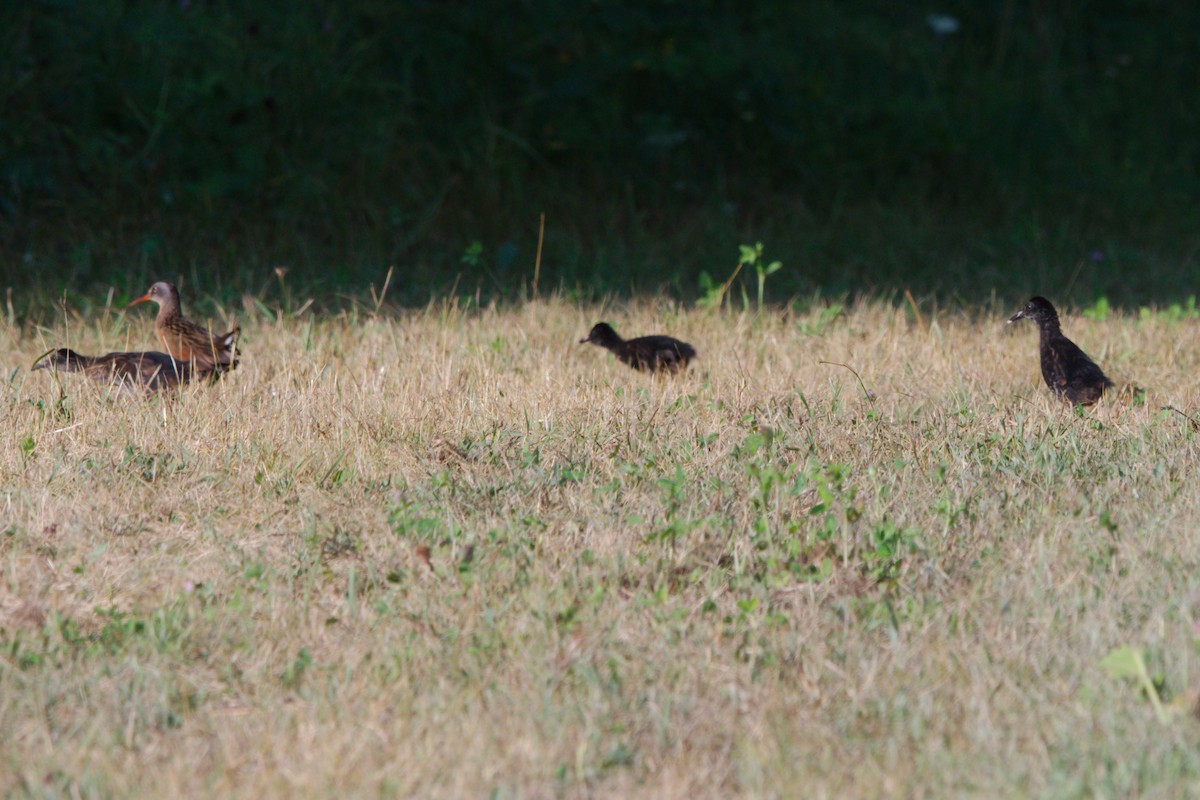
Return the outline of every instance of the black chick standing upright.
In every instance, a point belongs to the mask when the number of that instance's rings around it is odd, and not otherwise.
[[[1019,311],[1008,320],[1010,324],[1022,318],[1032,319],[1038,326],[1041,369],[1045,382],[1054,394],[1070,402],[1082,405],[1094,404],[1106,389],[1112,387],[1113,383],[1091,359],[1074,343],[1062,334],[1056,308],[1046,299],[1036,295]]]
[[[673,372],[681,371],[687,367],[690,360],[696,357],[696,351],[692,346],[675,338],[663,335],[653,335],[623,340],[608,323],[601,322],[596,324],[580,343],[591,343],[604,347],[614,354],[618,359],[637,370]]]

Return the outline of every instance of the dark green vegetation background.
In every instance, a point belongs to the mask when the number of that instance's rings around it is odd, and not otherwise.
[[[760,240],[786,267],[767,282],[768,296],[905,289],[978,301],[995,291],[1008,301],[1035,291],[1084,302],[1105,294],[1114,304],[1176,300],[1195,293],[1200,112],[1200,4],[1172,0],[860,2],[435,1],[213,2],[202,0],[47,0],[0,3],[0,227],[2,284],[31,299],[140,294],[153,276],[184,280],[190,294],[219,296],[280,291],[272,268],[287,265],[289,288],[330,299],[380,284],[389,264],[398,270],[390,298],[415,303],[446,291],[517,298],[532,275],[539,212],[548,216],[541,285],[582,296],[662,290],[688,300],[700,293],[700,272],[722,281],[736,262],[738,244]],[[959,20],[959,31],[939,36],[927,20],[933,11]]]

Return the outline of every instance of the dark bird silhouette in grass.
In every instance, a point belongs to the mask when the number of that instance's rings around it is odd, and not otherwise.
[[[146,294],[130,302],[126,308],[145,302],[155,302],[159,307],[155,322],[155,333],[167,354],[180,361],[189,361],[204,365],[228,366],[236,357],[235,342],[241,328],[235,327],[225,334],[219,334],[183,316],[180,297],[177,288],[169,282],[160,281],[153,284]]]
[[[593,343],[610,351],[621,361],[640,371],[663,372],[676,372],[684,370],[696,355],[695,349],[690,345],[675,338],[663,335],[652,335],[625,340],[620,337],[609,324],[601,322],[593,327],[587,336],[579,343]]]
[[[132,395],[140,391],[160,391],[172,389],[189,382],[212,381],[238,365],[236,359],[228,364],[202,364],[174,359],[169,354],[158,352],[114,352],[99,356],[85,356],[66,348],[59,348],[44,356],[33,366],[32,370],[49,369],[66,372],[80,372],[95,382],[115,388],[119,394]]]
[[[1057,313],[1053,305],[1045,298],[1036,296],[1008,320],[1010,324],[1024,318],[1030,319],[1038,325],[1041,371],[1047,385],[1056,396],[1076,404],[1087,405],[1095,403],[1106,389],[1111,388],[1114,384],[1090,358],[1074,343],[1063,335]]]

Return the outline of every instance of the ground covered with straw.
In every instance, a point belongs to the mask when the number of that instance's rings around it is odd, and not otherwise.
[[[50,328],[6,324],[0,344],[5,381],[0,430],[0,787],[7,796],[881,797],[1193,796],[1200,791],[1197,643],[1200,639],[1199,321],[1166,313],[1064,317],[1064,328],[1119,384],[1140,386],[1081,413],[1052,399],[1037,372],[1035,328],[1003,325],[1006,309],[938,311],[875,301],[741,312],[683,308],[665,300],[585,308],[555,299],[478,310],[448,302],[409,312],[266,315],[260,306],[241,309],[243,363],[225,382],[161,397],[117,399],[77,376],[28,371],[38,353],[64,344],[86,353],[153,347],[147,319],[78,315]],[[641,376],[578,339],[602,318],[624,333],[668,333],[696,344],[701,358],[681,377]]]

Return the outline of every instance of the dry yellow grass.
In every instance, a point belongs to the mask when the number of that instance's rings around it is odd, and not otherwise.
[[[1159,407],[1200,410],[1196,321],[1065,318],[1065,329],[1116,378],[1149,387],[1144,406],[1112,397],[1082,415],[1052,400],[1038,376],[1034,329],[1005,329],[1000,313],[913,315],[876,301],[834,314],[720,315],[651,302],[596,310],[553,300],[496,312],[436,307],[394,318],[243,320],[243,366],[216,388],[190,387],[175,399],[114,400],[67,374],[62,402],[52,376],[26,368],[46,347],[68,343],[85,352],[151,344],[149,325],[75,323],[52,331],[6,329],[0,345],[6,380],[0,439],[0,790],[15,796],[877,797],[1194,796],[1200,791],[1197,721],[1185,709],[1195,689],[1200,551],[1197,434],[1186,419]],[[668,332],[696,344],[701,358],[685,376],[667,380],[640,375],[577,340],[601,317],[628,333]],[[1135,684],[1109,678],[1098,662],[1125,644],[1141,647],[1178,713],[1163,724]]]

